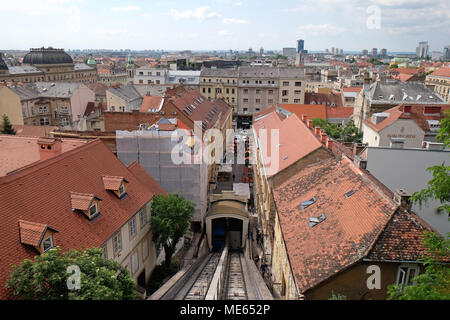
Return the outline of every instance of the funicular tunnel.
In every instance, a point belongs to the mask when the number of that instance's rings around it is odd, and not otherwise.
[[[218,252],[224,248],[227,242],[227,240],[231,250],[240,250],[244,249],[248,235],[249,217],[247,209],[247,198],[236,197],[233,192],[233,197],[224,197],[220,199],[213,200],[211,204],[210,209],[206,217],[206,230],[208,245],[211,251]]]

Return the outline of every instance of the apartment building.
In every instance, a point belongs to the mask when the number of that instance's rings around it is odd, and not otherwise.
[[[238,89],[239,69],[202,69],[200,76],[200,93],[209,100],[222,99],[228,104],[233,107],[233,113],[237,113],[238,107]]]
[[[442,67],[432,73],[426,77],[425,83],[428,87],[432,88],[435,92],[441,96],[446,103],[450,103],[450,68],[444,68]]]
[[[306,83],[304,74],[304,70],[299,68],[279,68],[280,83],[279,96],[278,103],[283,104],[305,104],[305,91]]]
[[[45,161],[41,161],[21,169],[0,179],[0,208],[2,212],[3,230],[0,236],[3,245],[0,249],[2,257],[0,261],[0,298],[5,299],[10,297],[5,285],[12,265],[20,264],[24,259],[31,259],[57,246],[64,252],[74,249],[97,247],[104,249],[104,259],[114,259],[130,271],[131,276],[138,286],[144,287],[155,266],[156,252],[149,224],[152,197],[157,194],[165,194],[164,190],[135,162],[126,168],[100,140],[96,140]],[[43,147],[41,152],[54,152],[59,142],[51,139],[46,139],[41,141]],[[17,206],[17,199],[20,199],[21,206]]]

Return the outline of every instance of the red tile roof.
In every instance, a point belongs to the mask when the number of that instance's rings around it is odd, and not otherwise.
[[[307,114],[308,119],[312,119],[317,118],[326,120],[327,119],[335,119],[339,118],[346,119],[350,118],[353,114],[355,108],[349,107],[329,107],[324,105],[310,104],[280,104],[281,108],[286,110],[297,115],[301,119],[303,114]]]
[[[13,125],[13,127],[16,132],[16,136],[20,136],[39,137],[43,137],[50,136],[51,132],[57,129],[57,127],[55,126],[44,126],[22,125]]]
[[[84,211],[88,210],[92,202],[96,196],[93,194],[89,194],[74,192],[70,192],[71,206],[72,209],[76,210],[80,210]]]
[[[281,119],[276,111],[274,111],[264,116],[260,117],[253,125],[254,129],[260,141],[267,175],[271,177],[303,158],[314,151],[322,147],[322,145],[307,126],[300,120],[298,116],[294,114],[285,119]],[[262,141],[261,129],[267,131],[267,145]],[[278,142],[273,134],[277,132],[278,129]],[[276,151],[277,155],[272,155],[271,150]]]
[[[362,89],[362,87],[345,87],[341,90],[343,90],[343,92],[357,92],[359,93]]]
[[[399,76],[394,76],[393,78],[402,82],[406,82],[413,78],[416,75],[412,74],[409,74],[401,73],[399,74],[397,75]]]
[[[377,241],[370,253],[368,254],[367,259],[378,261],[418,261],[427,253],[422,245],[425,238],[425,231],[435,231],[416,214],[400,208],[389,222]],[[439,261],[450,262],[450,257],[441,257]]]
[[[7,135],[0,135],[0,176],[3,176],[13,171],[33,163],[40,161],[41,157],[38,143],[39,137],[27,137]],[[71,139],[62,139],[62,153],[66,152],[73,149],[86,144],[87,140]]]
[[[202,96],[198,90],[187,90],[182,86],[178,86],[173,89],[168,89],[165,93],[171,95],[171,97],[165,100],[165,105],[171,103],[190,120],[192,121],[192,124],[185,124],[192,127],[189,129],[194,129],[193,125],[195,121],[199,121],[205,124],[204,130],[211,129],[219,119],[222,122],[232,114],[232,108],[227,104],[221,100],[210,101]]]
[[[446,105],[444,104],[440,106],[440,112],[436,115],[425,115],[424,110],[428,105],[409,105],[405,104],[390,109],[383,112],[389,114],[389,117],[377,124],[373,123],[371,118],[366,119],[364,122],[369,127],[377,132],[381,131],[396,121],[400,119],[410,119],[414,121],[422,130],[426,131],[430,130],[427,120],[440,120],[446,116],[444,114],[446,110],[450,109],[450,105]],[[410,112],[404,112],[406,106],[408,106]],[[439,106],[432,106],[432,108],[439,108]]]
[[[447,68],[442,67],[438,69],[429,75],[439,77],[445,77],[450,78],[450,68],[447,67]]]
[[[300,292],[303,293],[359,261],[367,255],[397,208],[390,196],[385,194],[375,183],[364,177],[363,173],[348,158],[344,157],[340,160],[331,159],[309,166],[278,187],[274,191],[274,197],[282,231],[292,269]],[[312,227],[309,226],[310,218],[317,218],[323,214],[326,216],[324,221]],[[305,209],[300,209],[301,203],[309,200],[316,197],[316,202]],[[346,198],[346,193],[353,190],[354,194]]]
[[[51,226],[60,232],[54,237],[55,243],[64,252],[71,249],[98,247],[102,245],[134,215],[146,205],[159,190],[155,190],[150,186],[140,182],[147,179],[145,172],[141,172],[139,177],[120,162],[110,150],[99,140],[95,140],[80,147],[62,154],[46,161],[36,163],[5,177],[0,177],[0,212],[2,223],[0,235],[0,298],[6,298],[5,283],[12,264],[19,264],[25,259],[32,259],[36,254],[35,250],[28,247],[19,242],[19,234],[18,221],[22,220]],[[99,204],[99,211],[102,215],[94,221],[89,221],[84,215],[72,211],[70,192],[78,192],[95,195],[102,199]],[[129,181],[127,188],[128,197],[121,200],[103,187],[102,176],[122,176]]]
[[[140,110],[142,112],[149,112],[150,109],[159,109],[159,108],[161,105],[163,98],[162,96],[157,96],[145,95],[143,99]]]
[[[118,191],[122,182],[124,181],[128,182],[127,181],[124,177],[112,176],[103,176],[102,178],[104,186],[106,190]]]
[[[33,246],[38,247],[44,234],[48,227],[47,225],[20,220],[19,221],[19,225],[20,243]]]
[[[343,107],[343,98],[342,93],[337,93],[333,92],[328,94],[324,93],[314,93],[309,92],[305,93],[305,104],[320,104],[328,106],[332,106],[333,104],[337,107]]]

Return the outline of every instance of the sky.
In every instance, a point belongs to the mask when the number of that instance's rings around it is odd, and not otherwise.
[[[1,32],[0,37],[0,49],[26,49],[45,46],[69,49],[196,50],[258,50],[262,47],[266,50],[280,50],[285,47],[295,47],[297,39],[305,39],[305,49],[312,51],[321,51],[335,47],[350,51],[360,51],[364,49],[385,48],[390,52],[414,52],[419,41],[428,41],[431,51],[443,51],[443,47],[450,44],[450,0],[232,0],[166,0],[13,0],[1,2],[0,9]]]

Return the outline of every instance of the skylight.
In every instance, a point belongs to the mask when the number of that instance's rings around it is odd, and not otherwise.
[[[353,190],[351,190],[346,193],[345,194],[346,199],[347,198],[351,197],[355,192],[356,194],[356,191],[352,189]]]
[[[302,202],[300,206],[301,211],[302,210],[307,208],[313,204],[316,203],[317,200],[316,197],[313,197],[313,198],[307,201]]]
[[[312,228],[317,225],[321,223],[326,220],[326,218],[325,214],[320,215],[322,216],[316,218],[312,217],[309,218],[309,222],[308,224],[309,228]]]

